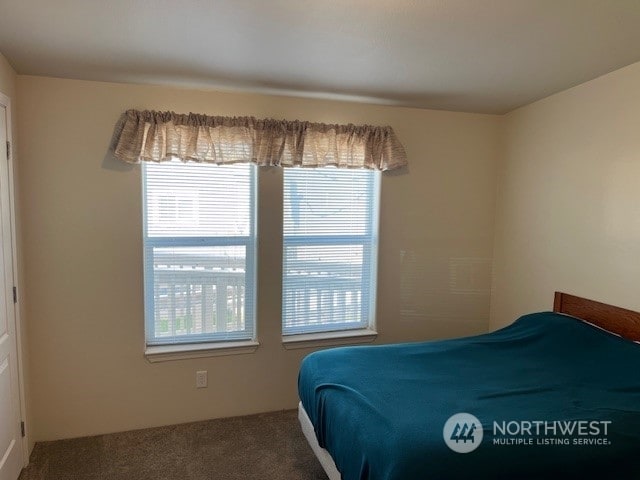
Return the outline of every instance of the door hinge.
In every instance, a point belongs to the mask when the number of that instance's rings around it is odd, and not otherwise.
[[[13,302],[14,304],[17,303],[17,289],[14,285],[13,290]]]
[[[6,141],[6,147],[7,159],[8,161],[11,157],[11,143],[10,141]]]
[[[25,437],[25,425],[24,421],[21,421],[20,423],[21,429],[21,433],[22,437]]]

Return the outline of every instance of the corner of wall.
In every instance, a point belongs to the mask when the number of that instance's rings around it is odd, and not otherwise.
[[[499,298],[497,294],[498,288],[497,280],[498,276],[496,271],[498,267],[497,256],[500,253],[497,247],[498,237],[498,231],[500,226],[501,216],[501,200],[502,196],[501,187],[501,182],[503,178],[506,161],[506,149],[507,131],[509,119],[509,112],[500,116],[498,125],[497,142],[496,176],[495,189],[494,217],[493,240],[492,265],[490,300],[490,309],[488,330],[492,331],[496,329],[501,325],[498,319],[498,312],[497,303]]]

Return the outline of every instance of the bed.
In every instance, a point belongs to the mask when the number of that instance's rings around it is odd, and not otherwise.
[[[299,377],[299,417],[303,432],[331,480],[404,480],[488,478],[496,479],[579,478],[640,478],[640,372],[640,313],[562,293],[555,293],[554,311],[525,315],[511,325],[489,334],[457,339],[404,344],[334,348],[309,354],[302,362]]]

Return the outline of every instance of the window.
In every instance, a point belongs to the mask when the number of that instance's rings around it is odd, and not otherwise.
[[[350,170],[325,167],[313,169],[294,168],[284,169],[284,213],[283,318],[283,335],[289,335],[360,329],[373,327],[375,305],[378,207],[380,172],[366,170]]]
[[[221,166],[211,164],[185,163],[176,160],[162,163],[143,162],[145,314],[146,345],[164,345],[205,342],[252,340],[254,336],[256,230],[255,225],[256,183],[256,166],[247,163]]]

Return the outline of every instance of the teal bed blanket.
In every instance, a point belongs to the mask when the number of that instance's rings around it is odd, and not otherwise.
[[[302,361],[298,385],[300,399],[313,424],[320,446],[328,450],[344,480],[509,479],[587,478],[640,479],[640,345],[609,333],[568,316],[552,313],[538,313],[525,316],[506,328],[484,335],[450,340],[416,343],[336,348],[310,354]],[[453,417],[461,412],[472,415]]]

